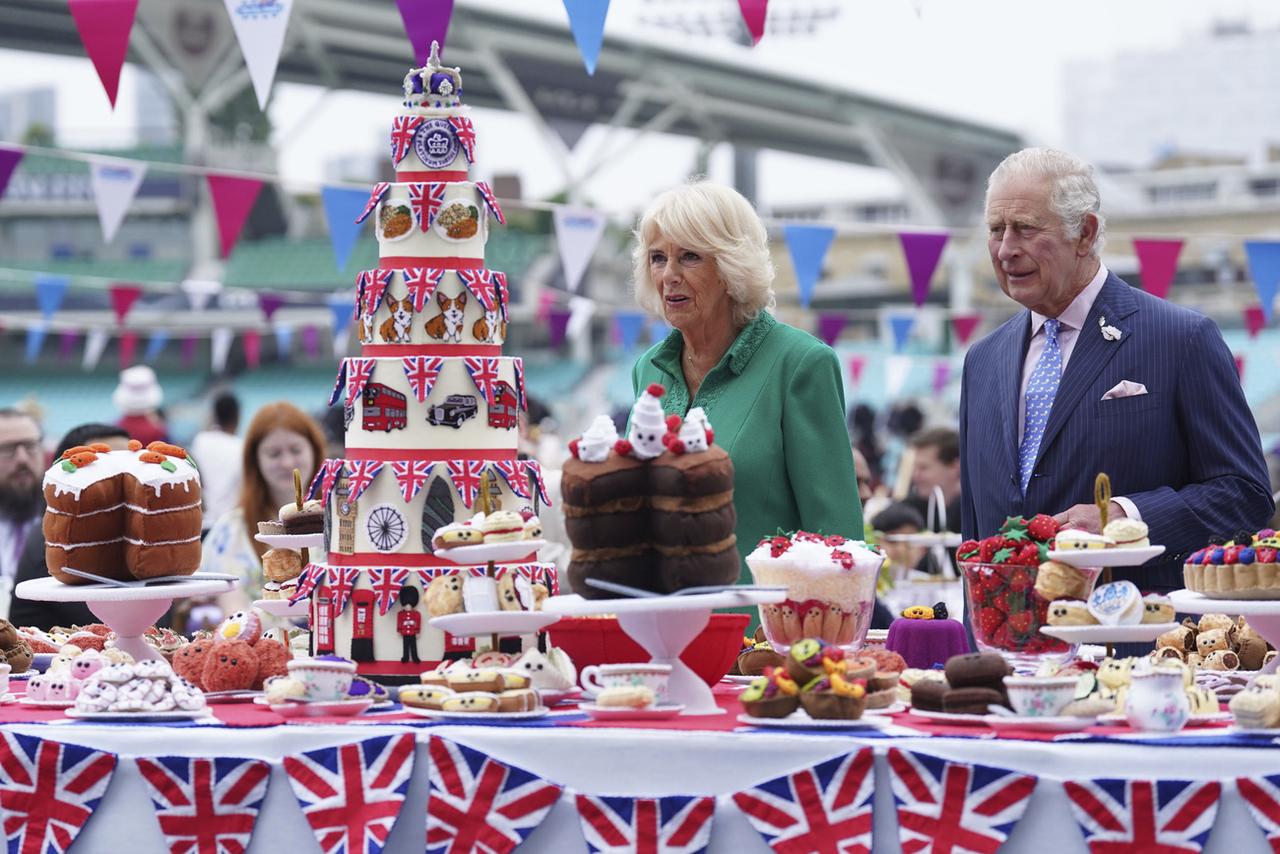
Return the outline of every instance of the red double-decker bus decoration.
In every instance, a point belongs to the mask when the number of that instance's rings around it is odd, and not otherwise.
[[[513,428],[517,426],[519,414],[519,404],[513,388],[507,382],[499,381],[494,384],[493,402],[488,408],[488,426],[498,428]]]
[[[365,385],[362,396],[362,429],[366,431],[402,429],[407,426],[407,409],[406,396],[384,384],[370,382]]]

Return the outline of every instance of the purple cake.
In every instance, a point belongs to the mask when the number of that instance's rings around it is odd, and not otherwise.
[[[903,657],[909,668],[929,669],[937,665],[943,665],[950,657],[971,652],[965,628],[960,621],[948,619],[918,619],[898,618],[891,623],[885,644],[886,649],[896,652]]]

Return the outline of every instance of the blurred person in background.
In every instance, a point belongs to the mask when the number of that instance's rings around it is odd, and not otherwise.
[[[866,462],[871,474],[873,488],[883,483],[884,478],[883,457],[885,452],[876,430],[877,415],[874,409],[865,403],[858,403],[851,408],[847,421],[853,447],[857,449]]]
[[[347,419],[344,406],[341,402],[328,408],[319,414],[319,423],[326,441],[326,450],[325,459],[339,459],[345,457],[345,434]]]
[[[1,408],[0,413],[0,615],[8,616],[11,593],[27,537],[32,530],[39,531],[43,509],[42,480],[47,463],[42,446],[41,426],[30,415],[13,408]]]
[[[935,427],[918,432],[911,438],[910,445],[912,452],[912,495],[906,500],[919,511],[927,525],[933,526],[936,520],[928,517],[928,504],[936,488],[941,490],[945,506],[939,509],[946,512],[946,529],[955,532],[959,532],[961,511],[959,437],[957,430],[946,427]]]
[[[863,519],[847,429],[841,367],[834,351],[812,335],[774,318],[773,270],[765,227],[750,203],[734,189],[701,180],[660,193],[639,221],[633,253],[635,297],[642,307],[675,328],[636,361],[631,374],[635,396],[654,382],[668,389],[660,402],[665,413],[685,416],[692,407],[702,407],[715,434],[715,440],[731,457],[735,470],[736,545],[741,560],[762,538],[779,530],[801,530],[857,537],[863,534]],[[740,560],[740,578],[749,582],[751,573]]]
[[[551,423],[550,410],[539,400],[527,394],[528,412],[522,412],[519,423],[519,444],[518,459],[534,459],[540,463],[544,483],[551,505],[537,507],[537,514],[543,529],[543,539],[547,542],[538,552],[538,560],[554,564],[561,583],[567,589],[566,574],[572,550],[566,531],[560,493],[562,457],[558,452],[547,453],[550,443],[560,441],[551,433],[544,433],[541,426]]]
[[[200,468],[203,503],[203,530],[206,534],[215,521],[235,507],[242,481],[241,461],[244,444],[237,434],[240,415],[240,403],[233,393],[225,391],[218,394],[213,401],[211,427],[197,433],[191,443],[190,452]]]
[[[45,630],[57,626],[67,627],[101,622],[82,602],[52,602],[27,600],[14,596],[7,616],[13,624],[19,626],[35,626]],[[90,423],[75,427],[62,437],[54,452],[54,459],[60,458],[68,448],[102,442],[115,450],[126,450],[130,436],[125,430],[117,426],[101,423]],[[28,530],[14,581],[15,585],[24,581],[48,576],[45,554],[45,540],[40,518],[43,514],[43,493],[40,497],[40,514]],[[0,458],[4,450],[0,446]]]
[[[137,365],[121,371],[118,385],[112,395],[112,404],[121,415],[116,425],[127,431],[130,437],[139,441],[145,446],[155,441],[169,442],[168,429],[160,410],[163,400],[163,392],[153,368],[145,365]]]
[[[926,549],[921,546],[907,544],[895,539],[902,536],[918,534],[924,530],[924,518],[913,505],[903,502],[895,502],[880,512],[872,519],[871,525],[886,553],[891,571],[895,578],[904,576],[907,571],[915,568],[925,556]]]
[[[201,571],[235,574],[241,581],[241,586],[218,598],[226,614],[242,609],[261,597],[263,579],[261,559],[268,547],[254,539],[259,521],[277,519],[279,508],[295,500],[294,469],[300,470],[303,489],[307,488],[324,457],[325,446],[323,433],[314,419],[292,404],[283,401],[266,405],[259,410],[250,423],[244,439],[242,454],[242,484],[238,503],[214,523],[203,545]]]

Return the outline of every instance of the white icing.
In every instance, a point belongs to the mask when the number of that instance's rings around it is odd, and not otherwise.
[[[127,542],[133,545],[146,546],[153,546],[174,545],[194,542],[199,540],[201,536],[198,535],[188,538],[174,540],[156,541],[139,540],[128,537],[122,538]]]
[[[159,515],[198,508],[202,506],[200,502],[195,502],[167,508],[146,508],[126,502],[122,502],[111,506],[92,511],[73,513],[62,511],[52,507],[47,507],[46,512],[50,514],[80,518],[116,511],[122,508],[126,508],[133,513],[141,515]]]
[[[604,462],[618,440],[618,433],[613,420],[606,415],[598,415],[591,423],[580,439],[578,445],[578,458],[584,462],[599,463]]]
[[[71,543],[48,542],[47,546],[60,548],[66,551],[70,551],[81,548],[112,544],[122,541],[125,537],[117,537],[111,539],[98,541]]]
[[[56,461],[46,473],[43,482],[44,486],[53,486],[55,496],[70,493],[78,501],[83,490],[101,481],[123,474],[130,474],[141,484],[152,487],[159,498],[165,484],[181,484],[189,492],[191,483],[200,483],[197,469],[186,460],[178,457],[165,457],[176,466],[173,472],[166,471],[159,463],[143,463],[139,458],[144,451],[119,450],[96,454],[98,459],[69,473],[62,466],[62,461]]]

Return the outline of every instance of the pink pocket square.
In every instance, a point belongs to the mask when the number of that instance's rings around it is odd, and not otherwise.
[[[1102,400],[1109,400],[1144,395],[1148,393],[1146,387],[1141,383],[1125,380],[1117,384],[1109,390],[1103,395]]]

